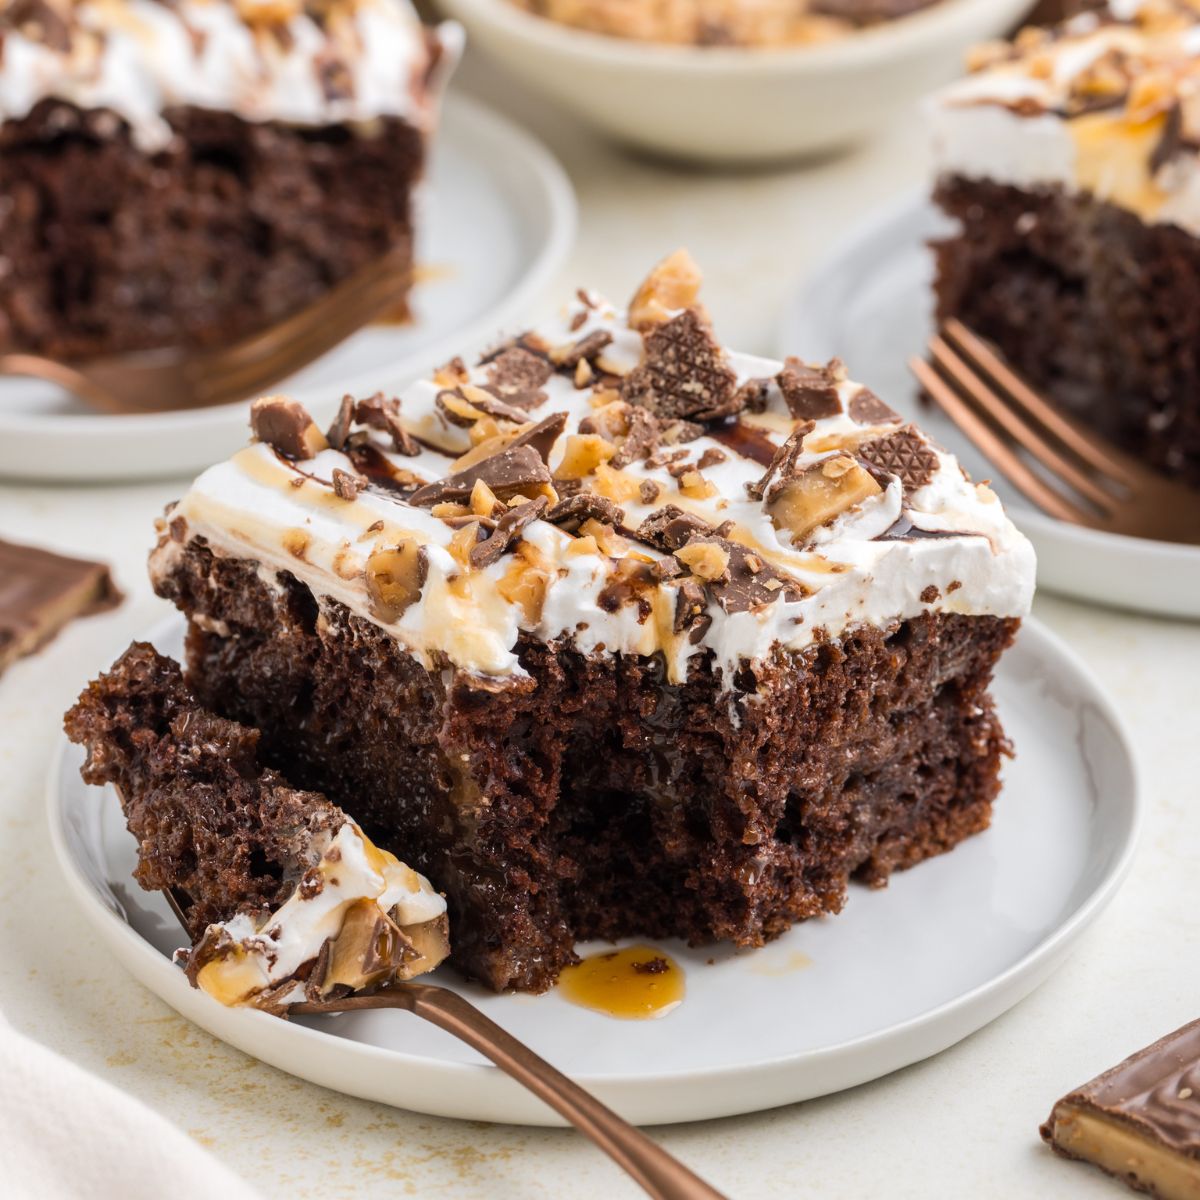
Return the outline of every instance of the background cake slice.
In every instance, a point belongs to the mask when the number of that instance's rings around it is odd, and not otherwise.
[[[934,196],[955,231],[937,242],[937,317],[956,317],[995,344],[1033,384],[1093,427],[1164,472],[1200,486],[1200,140],[1200,11],[1183,0],[1120,1],[1049,30],[1025,29],[1013,44],[983,48],[974,74],[945,92],[932,109],[939,180]]]
[[[0,234],[5,266],[0,275],[0,350],[21,349],[61,358],[79,358],[168,345],[204,346],[232,341],[312,303],[338,281],[393,247],[412,264],[414,198],[435,118],[442,77],[459,41],[424,29],[405,0],[16,0],[0,9]]]
[[[166,515],[150,566],[156,589],[188,616],[188,678],[207,707],[261,730],[263,759],[345,808],[382,847],[398,847],[448,895],[457,966],[494,988],[545,989],[573,956],[576,939],[634,934],[758,945],[804,918],[840,909],[851,877],[874,884],[987,826],[1006,743],[986,688],[1031,599],[1034,555],[991,494],[836,364],[777,363],[726,352],[698,301],[699,275],[680,254],[658,267],[624,313],[585,292],[556,321],[501,344],[469,365],[458,359],[396,398],[347,399],[329,431],[320,431],[298,404],[278,396],[255,404],[257,443],[204,474]]]
[[[352,819],[321,795],[295,789],[277,772],[259,765],[257,732],[203,710],[185,685],[177,663],[136,642],[107,673],[89,686],[65,719],[68,736],[88,748],[83,777],[90,783],[115,785],[138,849],[137,880],[146,889],[172,892],[186,915],[194,948],[184,954],[191,981],[223,1002],[281,1010],[289,1003],[372,987],[433,969],[448,953],[445,902],[421,876],[372,844]]]

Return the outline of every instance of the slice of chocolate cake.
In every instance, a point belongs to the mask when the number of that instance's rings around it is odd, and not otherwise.
[[[184,914],[194,947],[182,953],[190,980],[222,1002],[280,1011],[299,999],[319,999],[377,986],[432,970],[448,953],[445,902],[421,876],[372,844],[354,821],[322,795],[293,788],[280,774],[259,764],[259,733],[203,710],[184,683],[179,665],[136,642],[109,671],[88,687],[65,719],[68,736],[88,749],[83,774],[87,782],[114,785],[138,845],[137,881],[146,889],[173,893]]]
[[[954,461],[834,364],[777,363],[726,352],[697,301],[698,275],[682,254],[654,271],[624,314],[585,292],[554,322],[502,344],[469,366],[458,359],[396,398],[346,399],[329,432],[319,431],[299,405],[277,396],[255,404],[256,443],[203,475],[165,517],[150,566],[155,588],[188,616],[188,678],[206,707],[261,730],[263,759],[346,809],[382,847],[396,847],[448,895],[456,965],[492,988],[544,989],[572,959],[576,939],[638,935],[758,945],[804,918],[841,909],[851,877],[875,884],[987,827],[1006,743],[987,691],[992,669],[1031,602],[1034,555],[988,488],[970,484]]]
[[[198,347],[234,341],[317,300],[334,284],[391,249],[412,260],[414,190],[421,176],[443,77],[460,38],[425,30],[404,0],[16,0],[0,9],[0,352],[17,348],[68,360],[171,345]]]
[[[992,342],[1036,387],[1091,426],[1164,472],[1200,487],[1200,105],[1200,10],[1185,0],[1117,0],[1099,12],[1084,13],[1050,30],[1026,29],[1012,44],[987,47],[978,54],[975,73],[940,96],[932,109],[939,180],[934,197],[956,230],[936,243],[938,319],[956,318]]]

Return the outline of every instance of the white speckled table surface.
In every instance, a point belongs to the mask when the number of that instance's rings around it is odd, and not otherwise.
[[[88,934],[51,858],[42,799],[44,775],[63,712],[87,677],[163,614],[143,576],[153,517],[183,482],[80,488],[0,485],[0,534],[112,561],[129,600],[112,614],[77,622],[42,654],[14,666],[0,682],[0,804],[4,867],[0,879],[0,1006],[14,1026],[147,1102],[207,1146],[268,1196],[411,1195],[520,1200],[633,1196],[634,1187],[576,1135],[427,1118],[343,1097],[264,1066],[195,1029],[113,965]],[[1087,659],[1129,722],[1143,770],[1149,813],[1144,842],[1129,882],[1065,967],[1017,1009],[939,1057],[839,1096],[757,1115],[659,1131],[663,1141],[733,1197],[1120,1196],[1124,1188],[1044,1151],[1035,1132],[1056,1097],[1131,1051],[1200,1014],[1200,905],[1196,904],[1200,835],[1199,626],[1098,609],[1046,595],[1037,599],[1037,615]],[[556,295],[583,283],[623,296],[651,262],[676,245],[687,244],[706,270],[706,299],[725,342],[768,353],[780,308],[813,258],[874,208],[921,184],[927,168],[917,122],[900,123],[863,150],[809,168],[721,177],[626,158],[469,61],[457,85],[496,101],[545,137],[573,177],[583,209],[580,240]]]

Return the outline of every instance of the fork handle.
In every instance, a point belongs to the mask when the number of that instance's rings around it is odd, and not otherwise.
[[[723,1195],[706,1183],[669,1153],[503,1029],[463,997],[445,988],[409,983],[403,986],[407,996],[393,999],[390,1006],[403,1007],[468,1044],[551,1107],[613,1159],[655,1200],[727,1200]],[[379,1007],[387,992],[367,996],[346,998],[329,1004],[329,1011]],[[294,1005],[293,1013],[323,1011],[321,1004]]]

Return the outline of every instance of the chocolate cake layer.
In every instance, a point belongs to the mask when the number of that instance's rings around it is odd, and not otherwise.
[[[851,877],[882,886],[890,872],[943,851],[987,825],[1006,743],[986,691],[994,663],[1015,632],[1016,620],[932,613],[882,629],[862,627],[842,638],[747,666],[732,689],[712,672],[709,656],[690,660],[686,681],[670,684],[661,658],[583,652],[522,636],[516,649],[524,673],[502,681],[448,667],[426,670],[382,629],[283,574],[265,579],[254,561],[219,557],[194,537],[157,586],[193,619],[188,636],[189,679],[207,706],[262,730],[261,754],[303,786],[324,790],[385,847],[396,845],[448,895],[456,966],[491,987],[543,990],[572,958],[576,938],[633,934],[758,945],[804,918],[842,908]]]
[[[151,153],[136,144],[131,127],[111,109],[85,110],[62,100],[47,97],[26,115],[0,124],[0,226],[6,269],[0,277],[0,349],[18,348],[58,358],[80,358],[177,344],[196,347],[228,343],[266,326],[318,299],[334,284],[393,247],[412,252],[412,192],[423,166],[423,134],[401,118],[381,118],[367,132],[340,125],[313,127],[248,122],[231,113],[184,107],[163,113],[174,137]]]
[[[1200,239],[1171,223],[1145,223],[1138,215],[1084,193],[1068,193],[1059,188],[1026,189],[982,179],[946,176],[935,190],[936,203],[959,224],[959,232],[935,242],[938,320],[954,317],[993,343],[1032,384],[1095,429],[1163,471],[1200,488]]]

